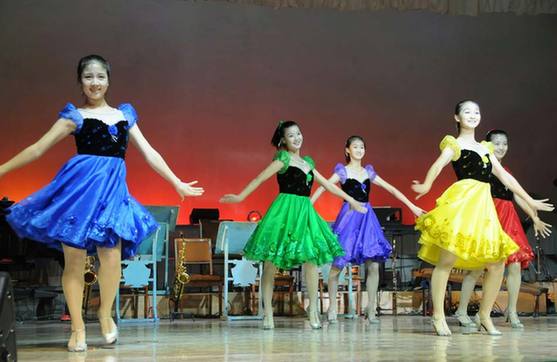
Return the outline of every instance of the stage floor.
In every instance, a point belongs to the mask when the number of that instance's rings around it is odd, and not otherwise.
[[[498,337],[491,337],[485,334],[464,334],[454,319],[448,320],[454,333],[452,337],[438,337],[434,335],[428,318],[417,316],[382,316],[380,326],[367,325],[363,319],[349,320],[340,319],[336,324],[324,324],[322,330],[312,330],[304,319],[279,317],[275,319],[276,329],[268,331],[262,330],[260,321],[243,321],[225,322],[213,319],[183,320],[172,322],[164,320],[156,324],[124,324],[120,326],[120,340],[116,346],[102,346],[98,323],[87,324],[89,350],[85,353],[70,353],[66,351],[65,344],[69,335],[70,325],[59,322],[26,322],[17,326],[18,356],[20,361],[177,361],[181,360],[208,361],[387,361],[401,360],[424,361],[466,360],[473,361],[530,361],[557,360],[557,317],[521,317],[525,327],[523,331],[513,330],[505,324],[503,318],[495,318],[495,323],[504,334]]]

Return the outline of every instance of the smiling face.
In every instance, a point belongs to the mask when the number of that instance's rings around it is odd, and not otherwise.
[[[494,146],[494,154],[498,160],[502,160],[506,154],[508,150],[508,140],[506,135],[504,134],[495,134],[491,136],[490,140],[491,142]]]
[[[455,119],[459,124],[461,129],[474,129],[480,124],[481,116],[479,105],[474,102],[470,101],[466,101],[460,105],[460,109],[457,115],[455,115]]]
[[[288,151],[295,152],[300,150],[303,142],[303,136],[298,126],[296,125],[284,129],[283,134],[282,143]]]
[[[97,102],[103,100],[108,89],[109,83],[109,79],[107,70],[101,62],[92,61],[84,67],[80,78],[80,82],[83,94],[91,101]]]
[[[349,146],[345,149],[346,154],[350,157],[351,160],[355,160],[358,161],[362,160],[365,154],[365,146],[364,142],[360,139],[354,139],[354,140],[350,142]]]

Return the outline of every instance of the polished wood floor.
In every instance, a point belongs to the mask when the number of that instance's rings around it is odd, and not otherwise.
[[[20,361],[179,361],[337,361],[493,361],[557,361],[557,316],[535,318],[523,316],[524,330],[512,330],[500,317],[494,320],[504,334],[498,338],[458,328],[454,319],[450,321],[454,335],[450,337],[438,337],[433,334],[428,318],[417,316],[381,317],[381,325],[368,325],[363,319],[347,320],[340,319],[336,324],[324,324],[322,330],[311,330],[308,322],[300,318],[275,318],[276,328],[268,331],[261,329],[261,322],[255,321],[184,320],[170,322],[165,320],[155,324],[124,324],[120,326],[120,341],[114,346],[102,346],[98,323],[87,324],[89,350],[85,353],[66,353],[65,344],[69,335],[69,325],[58,322],[28,322],[18,325],[17,333],[18,345],[18,356]]]

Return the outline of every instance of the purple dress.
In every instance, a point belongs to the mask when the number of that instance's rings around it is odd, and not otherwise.
[[[339,163],[335,166],[334,173],[339,176],[342,190],[359,202],[366,203],[367,213],[363,214],[350,209],[350,205],[345,201],[332,227],[346,255],[334,259],[333,266],[341,269],[348,263],[361,264],[368,260],[383,262],[390,256],[392,249],[390,244],[385,237],[378,220],[369,202],[370,187],[372,182],[377,175],[371,165],[364,166],[369,178],[361,182],[352,178],[347,178],[347,171],[344,165]]]

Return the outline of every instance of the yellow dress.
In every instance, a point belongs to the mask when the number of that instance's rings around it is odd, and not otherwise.
[[[483,156],[474,151],[466,149],[461,149],[455,138],[451,136],[445,136],[440,145],[441,150],[450,147],[454,152],[452,164],[458,180],[452,185],[437,199],[435,208],[417,219],[415,228],[421,232],[420,241],[421,246],[418,255],[423,260],[434,265],[438,263],[441,250],[446,250],[458,257],[454,267],[471,270],[484,268],[486,264],[499,262],[504,260],[519,249],[518,245],[503,231],[498,218],[490,190],[489,176],[492,168],[490,158],[493,154],[493,145],[488,142],[481,142],[490,151]]]

